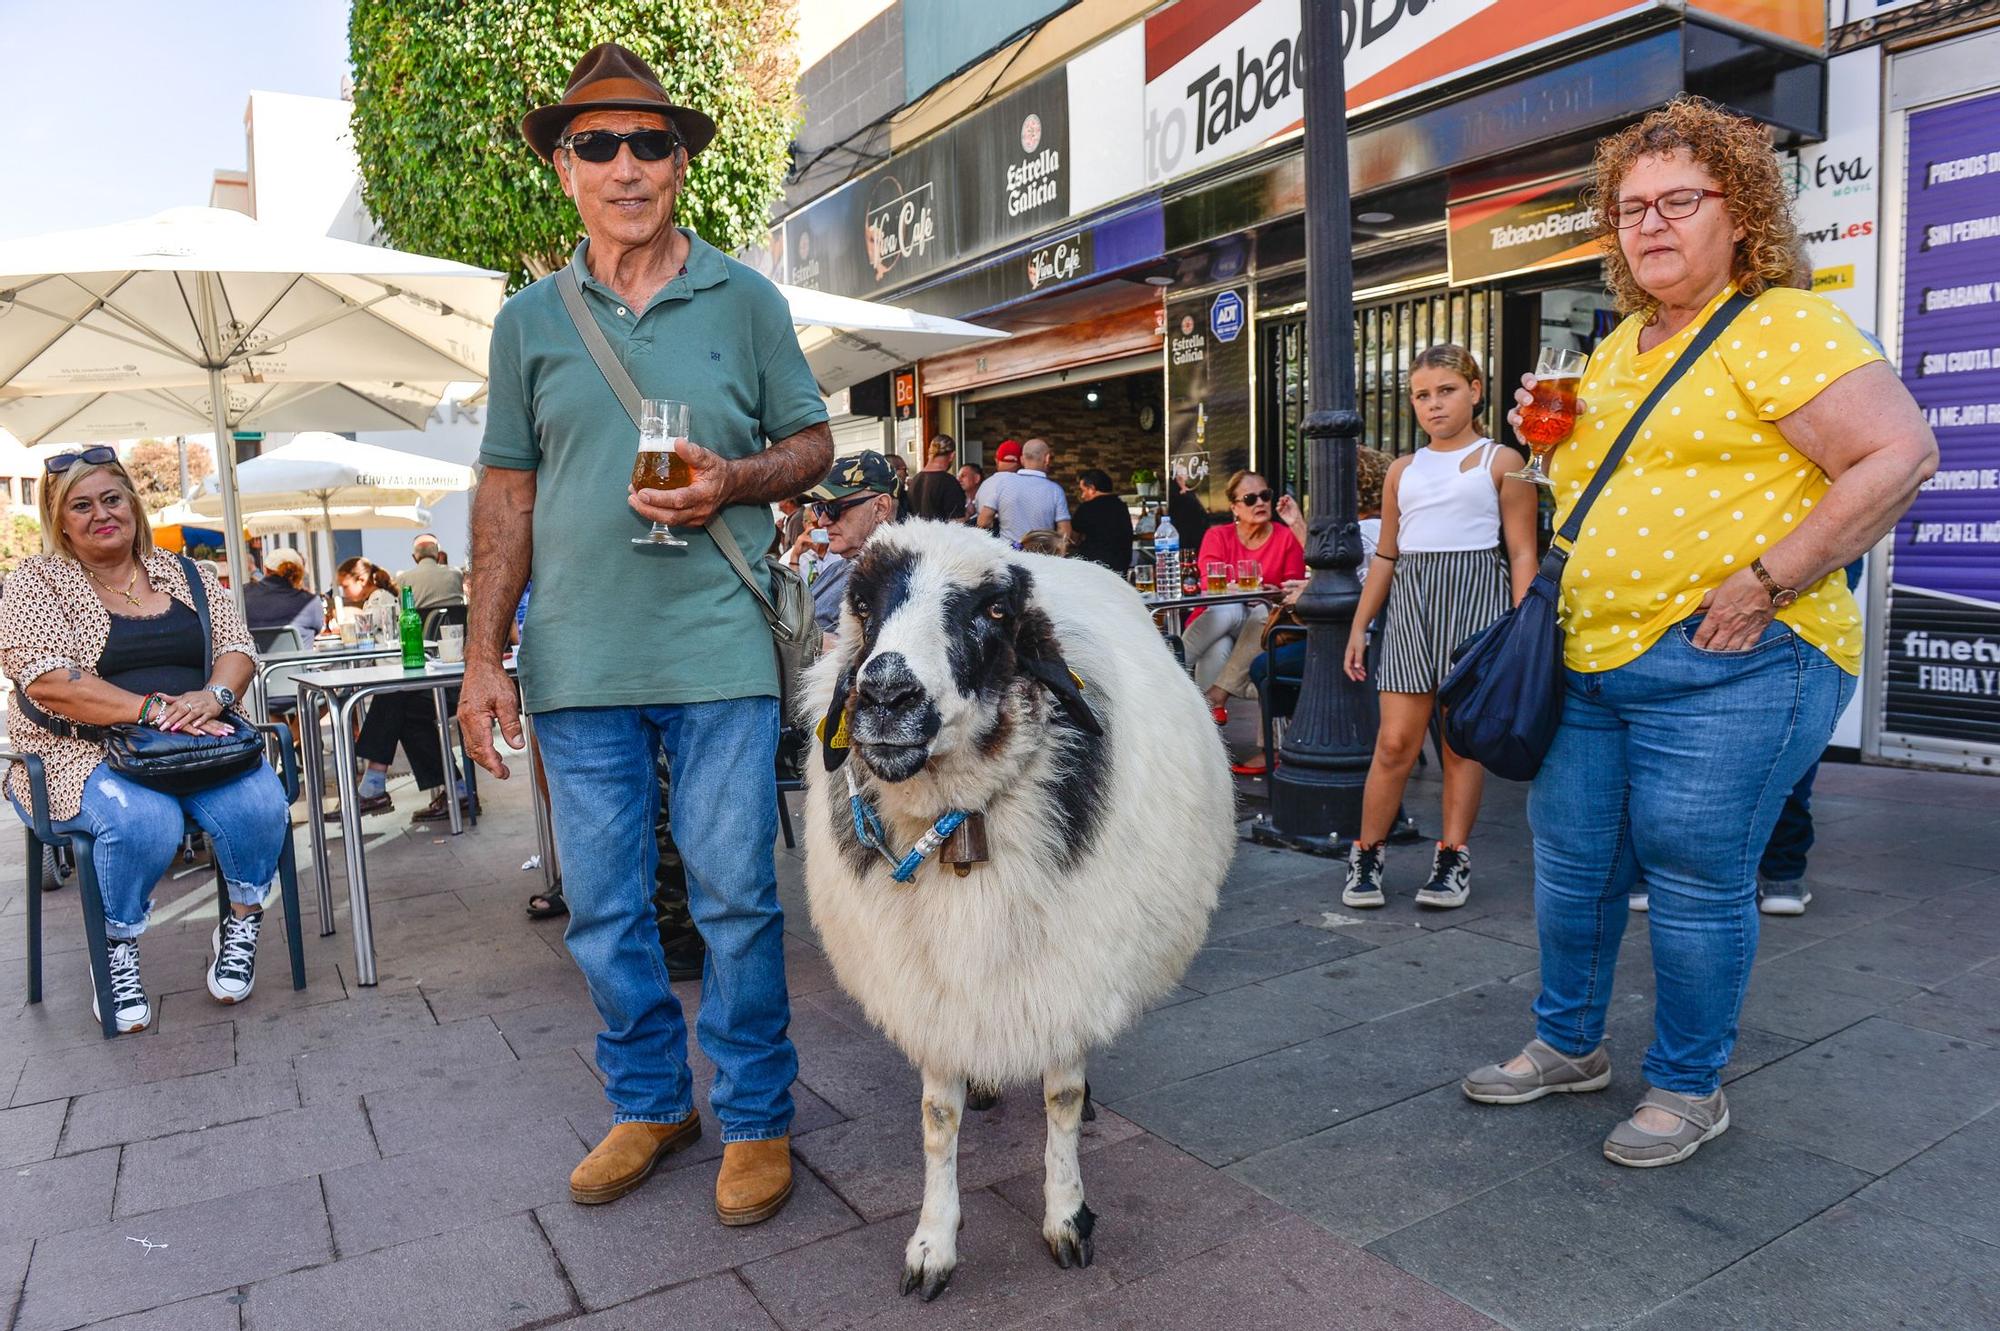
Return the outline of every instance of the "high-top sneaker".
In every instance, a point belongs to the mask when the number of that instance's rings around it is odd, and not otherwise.
[[[150,1005],[144,991],[139,969],[139,948],[137,940],[110,939],[109,944],[109,975],[116,1030],[121,1034],[142,1031],[149,1025],[151,1016]],[[101,1020],[98,995],[93,991],[93,1016]]]
[[[1436,847],[1430,880],[1416,893],[1415,900],[1421,906],[1442,909],[1461,907],[1468,899],[1470,862],[1468,849],[1452,847],[1440,842]]]
[[[1383,906],[1387,901],[1382,888],[1384,862],[1384,845],[1380,843],[1368,848],[1357,841],[1351,845],[1348,863],[1348,873],[1341,901],[1349,907],[1372,908]]]
[[[239,1003],[249,996],[254,985],[256,950],[263,912],[259,910],[240,916],[232,912],[226,914],[213,933],[211,942],[213,958],[207,973],[207,989],[215,999],[226,1004]]]

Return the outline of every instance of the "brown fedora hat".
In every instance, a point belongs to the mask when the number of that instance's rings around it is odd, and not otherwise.
[[[635,110],[666,114],[680,135],[691,159],[715,137],[716,123],[702,111],[672,103],[652,69],[634,53],[615,43],[603,43],[589,50],[575,66],[561,102],[531,110],[520,125],[525,139],[543,160],[550,161],[558,139],[574,116],[593,110]]]

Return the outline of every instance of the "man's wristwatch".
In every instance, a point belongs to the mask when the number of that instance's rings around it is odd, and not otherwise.
[[[216,697],[225,710],[233,706],[237,700],[236,692],[225,685],[218,684],[207,686],[207,691]]]
[[[1797,601],[1800,595],[1798,590],[1781,586],[1764,566],[1760,557],[1752,561],[1750,567],[1769,595],[1773,608],[1780,610],[1790,607]]]

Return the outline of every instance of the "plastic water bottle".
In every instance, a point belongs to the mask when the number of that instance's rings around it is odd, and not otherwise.
[[[1179,535],[1171,520],[1163,513],[1154,532],[1155,585],[1160,595],[1171,596],[1178,594],[1181,584],[1181,560]]]

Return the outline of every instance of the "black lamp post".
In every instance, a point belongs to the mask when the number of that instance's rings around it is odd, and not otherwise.
[[[1373,749],[1375,706],[1371,684],[1348,679],[1342,665],[1345,647],[1359,600],[1356,447],[1362,424],[1356,406],[1354,324],[1344,75],[1338,0],[1301,0],[1306,57],[1305,138],[1308,313],[1308,411],[1301,430],[1309,445],[1309,492],[1312,510],[1307,549],[1310,580],[1296,608],[1308,631],[1302,690],[1273,773],[1269,814],[1254,828],[1257,839],[1327,854],[1342,852],[1359,830],[1362,794]]]

